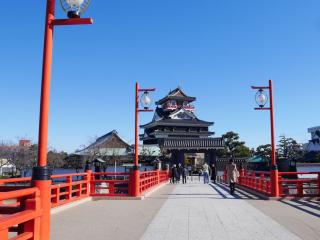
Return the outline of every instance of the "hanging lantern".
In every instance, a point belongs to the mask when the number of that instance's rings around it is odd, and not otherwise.
[[[61,5],[63,9],[67,14],[68,17],[71,18],[80,18],[80,15],[85,12],[89,5],[91,1],[92,0],[60,0]]]
[[[257,93],[256,94],[255,98],[256,102],[259,106],[261,108],[263,108],[266,104],[268,101],[268,97],[264,91],[262,90],[264,89],[259,89]]]
[[[152,100],[149,94],[150,93],[146,91],[146,92],[143,93],[140,99],[140,102],[142,106],[144,109],[148,109],[151,104]]]

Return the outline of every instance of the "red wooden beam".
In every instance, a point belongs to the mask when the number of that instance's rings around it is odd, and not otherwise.
[[[155,110],[149,109],[140,109],[137,111],[142,112],[153,112]]]
[[[259,89],[257,90],[262,89],[269,89],[269,87],[267,86],[260,86],[262,87],[256,86],[251,86],[252,89]]]
[[[255,108],[255,110],[270,110],[272,108]]]
[[[93,24],[93,19],[91,18],[72,18],[70,19],[58,19],[52,20],[52,24],[55,26],[68,25],[78,25],[89,24]]]
[[[147,92],[154,91],[157,89],[153,88],[148,88],[150,89],[140,89],[137,91],[142,92]]]

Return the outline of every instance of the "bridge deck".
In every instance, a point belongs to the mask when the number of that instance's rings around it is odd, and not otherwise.
[[[168,185],[143,201],[107,201],[103,200],[90,202],[54,215],[52,217],[52,230],[51,234],[53,240],[111,239],[116,240],[137,239],[148,240],[211,239],[287,239],[320,239],[320,208],[318,202],[288,201],[264,201],[242,191],[237,191],[235,196],[231,196],[223,185],[205,185],[200,182],[186,184]]]

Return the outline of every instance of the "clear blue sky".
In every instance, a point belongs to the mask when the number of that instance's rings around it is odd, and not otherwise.
[[[200,119],[216,122],[212,130],[219,136],[229,130],[237,131],[250,148],[270,141],[268,112],[255,112],[254,92],[250,89],[251,85],[267,84],[268,79],[274,79],[276,113],[276,136],[283,134],[295,138],[300,142],[305,142],[310,138],[306,128],[320,125],[319,99],[320,75],[320,2],[315,0],[304,1],[292,0],[198,0],[138,0],[93,0],[85,16],[94,17],[94,26],[56,27],[54,41],[49,143],[51,147],[70,152],[89,141],[94,135],[98,136],[116,128],[120,135],[132,143],[134,132],[134,85],[136,80],[144,87],[156,87],[155,101],[179,85],[190,95],[197,97],[196,112]],[[46,1],[29,0],[25,1],[4,1],[1,5],[0,71],[1,111],[0,139],[15,141],[22,136],[37,141],[45,5]],[[140,124],[150,121],[152,114],[141,114]],[[56,16],[61,18],[65,16],[57,0]]]

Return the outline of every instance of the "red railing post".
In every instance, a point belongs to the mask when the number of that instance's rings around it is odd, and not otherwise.
[[[279,195],[279,181],[278,183],[279,177],[279,173],[278,169],[273,169],[271,172],[270,176],[271,190],[271,195],[274,197],[278,197]]]
[[[36,217],[36,218],[29,221],[23,224],[23,232],[32,232],[33,234],[33,240],[41,240],[40,235],[40,217]],[[40,203],[40,195],[37,191],[35,194],[35,197],[30,199],[27,199],[25,203],[25,209],[27,210],[40,211],[41,208]]]
[[[299,197],[303,197],[303,182],[299,182],[301,181],[297,182],[297,193]]]
[[[259,176],[259,178],[257,182],[257,189],[258,191],[262,191],[262,185],[263,173],[260,173]]]
[[[72,178],[71,176],[67,176],[66,179],[67,186],[66,189],[67,193],[66,197],[68,201],[69,200],[72,198]]]
[[[108,185],[109,193],[110,195],[114,195],[115,193],[115,189],[114,182],[109,182],[109,187]]]
[[[161,183],[160,176],[160,171],[158,168],[156,171],[157,183],[157,185]]]
[[[251,176],[251,180],[252,180],[251,184],[251,188],[255,189],[256,188],[255,185],[255,179],[256,181],[255,177],[255,173],[256,172],[252,171]]]
[[[249,185],[247,183],[247,171],[244,171],[244,179],[242,180],[242,184],[245,186]]]
[[[282,179],[282,175],[279,175],[278,179],[279,189],[279,196],[282,196],[283,194],[283,188]]]
[[[59,183],[56,189],[56,197],[55,204],[57,204],[57,206],[60,202],[60,185]]]
[[[243,180],[244,176],[244,170],[243,166],[240,170],[239,183],[239,185],[243,185],[243,182],[244,178]]]
[[[261,191],[263,192],[267,192],[265,181],[265,175],[263,172],[263,175],[262,173],[260,177],[261,181]]]
[[[318,189],[318,196],[320,196],[320,173],[318,173],[318,179],[317,177],[318,182],[317,180],[318,185],[317,183]]]
[[[94,188],[90,185],[92,185],[92,170],[88,170],[87,169],[85,178],[86,184],[86,195],[89,196],[90,196],[91,192],[91,188]]]

